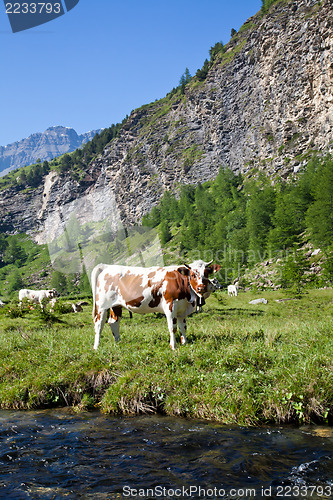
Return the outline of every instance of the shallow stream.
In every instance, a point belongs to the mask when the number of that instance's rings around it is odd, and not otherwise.
[[[102,499],[125,498],[230,498],[237,499],[260,498],[333,498],[333,429],[328,427],[270,427],[252,428],[225,426],[198,421],[154,416],[123,418],[104,415],[97,412],[76,415],[66,410],[49,410],[30,412],[0,411],[0,498],[24,499],[29,498],[39,499],[86,498]]]

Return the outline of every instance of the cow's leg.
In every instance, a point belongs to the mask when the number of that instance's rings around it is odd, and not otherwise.
[[[97,307],[96,309],[93,320],[94,320],[95,336],[94,349],[97,350],[99,344],[101,332],[102,332],[106,320],[107,314],[107,309],[103,309],[99,310]]]
[[[178,320],[178,324],[181,337],[181,343],[184,344],[186,343],[186,328],[187,330],[186,318],[179,318]]]
[[[177,331],[177,319],[172,312],[168,311],[166,314],[168,325],[170,336],[170,346],[173,351],[175,348],[175,334]]]
[[[108,322],[111,328],[114,338],[116,342],[120,340],[119,330],[120,320],[122,313],[122,309],[119,305],[115,307],[110,309],[110,316]]]

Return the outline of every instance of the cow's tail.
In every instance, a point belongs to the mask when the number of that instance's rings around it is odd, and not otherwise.
[[[93,298],[93,306],[92,317],[95,318],[96,312],[96,297],[97,279],[99,275],[104,269],[107,266],[104,264],[99,264],[94,267],[94,268],[91,274],[91,283]]]

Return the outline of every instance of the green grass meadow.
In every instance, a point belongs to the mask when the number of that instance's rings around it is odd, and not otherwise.
[[[115,345],[109,326],[105,326],[98,351],[93,350],[94,333],[91,315],[91,305],[85,306],[82,313],[64,313],[63,307],[54,313],[24,310],[21,317],[14,317],[21,312],[16,305],[8,305],[0,310],[0,409],[29,409],[71,405],[76,412],[95,408],[115,414],[160,413],[170,415],[207,419],[229,424],[256,425],[267,423],[333,423],[333,290],[311,290],[299,299],[280,302],[275,300],[287,297],[281,292],[255,292],[239,293],[238,297],[229,297],[220,291],[208,299],[203,311],[188,318],[188,344],[182,347],[179,342],[174,352],[170,350],[166,318],[155,315],[134,315],[133,319],[124,311],[120,329],[121,341]],[[269,304],[250,305],[248,301],[264,296]]]

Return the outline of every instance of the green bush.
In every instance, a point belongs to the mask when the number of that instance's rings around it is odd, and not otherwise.
[[[262,6],[261,8],[262,12],[266,13],[269,9],[273,3],[274,4],[277,0],[262,0]]]
[[[282,265],[281,280],[281,284],[284,289],[288,289],[291,294],[295,297],[300,297],[308,283],[306,273],[309,269],[309,263],[306,257],[302,251],[299,251],[295,248],[293,253],[288,256],[288,257]]]

